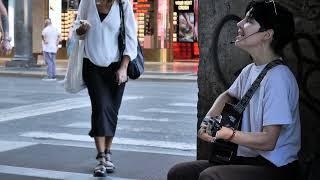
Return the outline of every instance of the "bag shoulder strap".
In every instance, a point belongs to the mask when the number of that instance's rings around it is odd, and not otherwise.
[[[118,0],[119,5],[120,17],[121,22],[120,25],[120,33],[121,33],[125,34],[125,30],[124,17],[124,11],[123,4],[122,0]]]
[[[281,59],[283,58],[279,58],[279,59],[273,61],[267,64],[255,80],[251,86],[247,91],[241,100],[236,104],[234,108],[237,112],[241,114],[245,109],[251,99],[253,95],[260,85],[261,82],[269,70],[278,65],[285,64],[285,62]]]
[[[120,56],[121,58],[126,47],[126,42],[125,44],[126,40],[125,32],[124,15],[124,11],[123,4],[122,0],[118,0],[119,7],[120,17],[120,31],[121,41],[118,41],[118,43],[122,43],[120,46],[120,44],[117,46],[121,47],[120,52]]]

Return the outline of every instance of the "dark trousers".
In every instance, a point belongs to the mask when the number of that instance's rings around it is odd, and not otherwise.
[[[247,162],[246,158],[241,158],[241,160],[236,162],[232,165],[218,165],[210,163],[206,160],[200,160],[189,162],[181,163],[176,165],[170,169],[167,176],[167,180],[294,180],[297,176],[297,161],[294,162],[282,167],[278,167],[274,166],[269,163],[263,165],[259,162],[256,166],[251,157]]]
[[[84,58],[83,63],[83,79],[87,87],[91,102],[92,109],[91,124],[91,129],[89,133],[90,137],[114,137],[116,129],[118,117],[118,114],[122,99],[125,87],[125,83],[118,85],[115,74],[119,66],[118,62],[110,64],[108,67],[100,67],[95,65],[88,59]]]

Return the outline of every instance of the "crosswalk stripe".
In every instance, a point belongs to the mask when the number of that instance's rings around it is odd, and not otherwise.
[[[118,117],[121,121],[121,119],[131,121],[147,121],[162,122],[167,122],[170,120],[167,118],[147,118],[139,116],[125,115],[119,115]]]
[[[160,129],[156,129],[147,127],[138,127],[126,126],[118,123],[117,130],[124,130],[128,132],[138,132],[155,133],[159,133],[164,132]],[[75,122],[77,123],[73,123],[66,125],[62,126],[64,127],[73,128],[79,128],[90,129],[91,127],[90,122]]]
[[[197,103],[172,103],[168,105],[170,106],[185,107],[195,107],[196,108],[197,107]]]
[[[156,113],[160,113],[175,114],[183,114],[192,115],[196,115],[196,112],[194,111],[190,111],[174,110],[170,109],[154,108],[146,108],[148,109],[141,110],[141,112]]]
[[[64,141],[58,140],[38,139],[34,139],[30,141],[0,141],[0,152],[2,152],[17,149],[31,146],[40,144],[44,145],[65,146],[84,148],[91,148],[95,149],[95,147],[92,143],[94,142],[90,143],[83,141]],[[113,150],[127,151],[136,152],[141,152],[157,154],[166,154],[171,155],[186,156],[195,157],[196,155],[196,151],[194,150],[189,151],[173,149],[156,148],[154,147],[147,148],[140,146],[134,146],[133,144],[129,149],[127,145],[115,144],[112,147]]]
[[[89,107],[90,105],[90,101],[88,97],[81,97],[77,98],[74,98],[59,100],[51,102],[38,103],[29,105],[22,106],[6,109],[0,110],[0,122],[2,122],[19,119],[35,116],[52,113],[63,111],[80,108]],[[141,96],[124,96],[123,101],[129,100],[138,99],[144,98]]]
[[[196,148],[196,144],[186,143],[181,142],[163,141],[148,140],[140,139],[126,138],[122,138],[114,137],[113,142],[114,143],[112,144],[141,146],[152,147],[164,148],[182,150],[195,150]],[[29,132],[19,135],[23,137],[28,137],[38,139],[46,139],[63,140],[78,141],[93,142],[93,139],[86,135],[78,135],[66,133],[40,132]]]
[[[15,175],[26,176],[42,178],[56,179],[73,180],[93,180],[98,179],[100,178],[95,178],[90,174],[80,173],[68,172],[49,170],[32,168],[20,167],[1,165],[0,166],[0,173]],[[108,176],[106,179],[109,180],[132,180],[134,179],[129,179],[113,177]]]
[[[25,147],[30,146],[37,144],[37,143],[28,142],[12,141],[8,141],[0,140],[0,152],[8,151],[11,150]]]

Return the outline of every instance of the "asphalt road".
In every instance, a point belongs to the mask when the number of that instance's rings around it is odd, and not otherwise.
[[[66,172],[79,173],[75,175],[86,177],[90,173],[95,151],[92,139],[87,135],[89,131],[91,110],[89,98],[85,90],[77,94],[67,94],[64,90],[62,84],[58,82],[45,82],[38,78],[8,77],[0,77],[0,173],[11,174],[5,177],[13,178],[12,174],[18,179],[25,174],[20,172],[31,172],[31,170],[22,168],[34,168],[36,172],[27,176],[35,176],[39,178],[55,178],[54,176],[40,176],[40,169],[55,171],[61,175],[56,178],[66,177]],[[197,85],[194,81],[137,80],[128,82],[119,115],[118,125],[113,147],[114,153],[114,160],[122,169],[115,173],[114,177],[118,177],[138,179],[165,179],[165,173],[171,165],[184,160],[194,159],[196,152],[196,123]],[[70,162],[69,166],[65,163],[65,167],[56,163],[53,159],[51,165],[43,165],[45,161],[38,158],[41,152],[51,152],[52,158],[59,159],[63,162],[63,152],[73,151],[72,148],[78,148],[78,155],[88,156],[88,165],[80,168],[73,168],[75,162]],[[124,157],[128,153],[136,157],[142,157],[134,160],[148,166],[147,160],[152,164],[151,158],[158,158],[159,162],[155,162],[160,170],[159,174],[144,170],[151,167],[135,167],[131,169],[141,170],[140,176],[128,167],[129,159]],[[67,157],[77,157],[77,153],[70,153]],[[7,157],[15,153],[22,154],[15,159],[15,156]],[[17,167],[19,173],[12,173]]]

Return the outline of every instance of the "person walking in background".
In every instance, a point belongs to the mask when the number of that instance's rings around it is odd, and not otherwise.
[[[256,90],[245,109],[242,115],[242,121],[241,130],[236,130],[231,128],[223,127],[213,136],[209,135],[206,131],[207,126],[205,121],[201,124],[198,136],[206,142],[213,143],[218,139],[231,142],[239,145],[235,157],[226,163],[213,158],[210,162],[207,160],[200,160],[178,164],[171,168],[167,176],[168,180],[253,180],[257,179],[262,180],[270,180],[297,179],[298,165],[298,155],[301,145],[301,132],[299,112],[299,89],[295,77],[286,65],[279,65],[269,70]],[[250,2],[246,9],[246,15],[241,21],[237,23],[238,29],[238,35],[234,44],[251,55],[253,62],[245,67],[229,89],[220,95],[216,100],[207,114],[207,118],[219,116],[226,103],[230,103],[233,97],[239,100],[245,96],[245,94],[258,76],[269,63],[282,62],[283,58],[281,57],[282,51],[288,42],[293,39],[295,30],[293,16],[286,8],[271,0],[268,1]]]
[[[56,28],[52,25],[51,19],[46,19],[44,24],[44,28],[42,32],[42,40],[43,54],[45,62],[47,65],[47,77],[43,78],[44,81],[55,81],[56,79],[56,54],[58,49],[58,45],[60,41],[60,34]]]
[[[10,43],[11,39],[9,36],[9,26],[8,15],[7,10],[2,1],[3,0],[0,0],[0,7],[1,25],[1,31],[2,29],[0,47],[1,54],[9,55],[11,53],[12,47]]]
[[[83,78],[84,82],[87,87],[91,102],[92,109],[91,124],[91,128],[89,135],[94,138],[97,151],[96,159],[98,163],[93,172],[94,176],[106,176],[107,171],[109,173],[114,172],[115,166],[111,160],[111,147],[113,138],[115,135],[119,111],[126,83],[128,79],[127,72],[128,63],[137,57],[137,30],[132,5],[129,0],[84,0],[80,2],[79,12],[80,26],[76,30],[77,35],[84,40]],[[118,38],[120,30],[120,24],[121,22],[120,9],[122,5],[124,12],[124,21],[126,41],[126,47],[121,58],[118,45]]]

